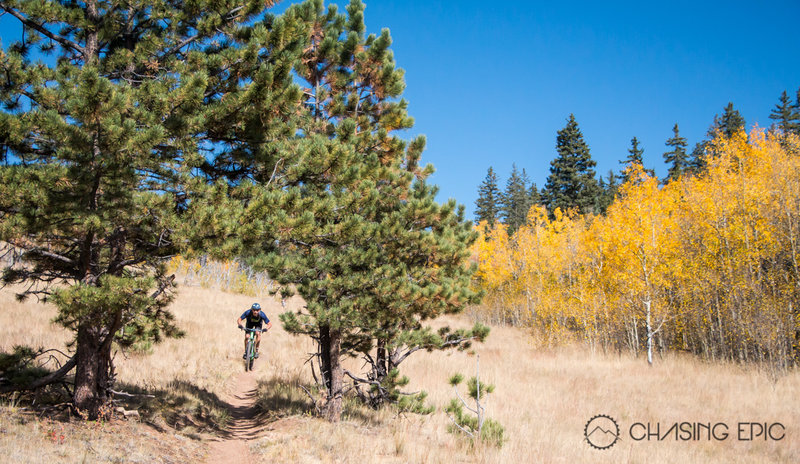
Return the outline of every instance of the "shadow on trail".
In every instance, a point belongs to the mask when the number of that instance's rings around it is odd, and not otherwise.
[[[314,410],[314,405],[311,400],[301,387],[304,384],[298,379],[273,378],[265,381],[260,381],[256,392],[257,400],[255,405],[259,415],[265,415],[270,421],[274,421],[289,416],[308,413]]]
[[[134,393],[147,393],[156,397],[146,399],[137,408],[145,411],[145,422],[157,429],[167,426],[180,431],[203,433],[211,436],[218,440],[242,439],[247,440],[259,437],[264,431],[269,430],[271,424],[285,417],[304,414],[314,410],[314,405],[301,387],[302,383],[297,379],[275,378],[258,381],[247,374],[238,374],[230,380],[234,385],[225,395],[218,395],[185,381],[176,381],[169,384],[165,389],[147,392],[131,388],[124,390]]]
[[[230,419],[228,409],[228,404],[216,394],[186,381],[172,381],[164,389],[148,390],[119,382],[114,388],[133,396],[121,395],[115,396],[115,405],[121,404],[127,409],[135,409],[142,415],[142,422],[161,432],[168,432],[167,428],[188,432],[207,433],[216,435],[224,432],[225,426]],[[203,437],[192,437],[199,439]]]

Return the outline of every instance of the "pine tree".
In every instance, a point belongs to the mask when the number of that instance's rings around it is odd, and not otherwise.
[[[644,151],[639,145],[638,139],[634,136],[631,140],[631,148],[627,149],[629,154],[626,159],[619,163],[626,165],[632,162],[638,163],[639,165],[643,165],[643,155]]]
[[[486,221],[489,227],[493,227],[499,216],[501,204],[501,193],[497,184],[497,177],[492,167],[489,166],[486,177],[479,188],[478,195],[476,202],[476,222]]]
[[[532,183],[528,191],[528,200],[529,208],[541,204],[541,193],[537,187],[536,183]]]
[[[279,315],[287,332],[306,335],[317,341],[322,388],[326,396],[325,416],[332,421],[340,420],[345,376],[354,382],[357,393],[374,407],[389,401],[402,403],[398,388],[407,381],[398,374],[398,365],[414,351],[465,347],[470,341],[484,338],[488,330],[480,326],[467,331],[432,331],[422,323],[443,313],[456,312],[479,297],[471,288],[472,269],[467,263],[470,245],[478,237],[456,202],[435,203],[436,188],[425,183],[433,167],[418,165],[426,140],[420,136],[406,143],[393,132],[412,127],[405,100],[399,99],[404,88],[403,71],[395,66],[388,29],[377,35],[365,35],[362,2],[353,0],[342,15],[333,4],[326,11],[321,0],[291,6],[285,14],[302,32],[302,53],[292,71],[303,87],[304,99],[298,124],[291,138],[273,147],[268,163],[245,147],[240,163],[244,171],[270,173],[244,190],[252,194],[241,222],[246,225],[241,250],[249,253],[252,266],[269,271],[283,286],[284,295],[295,289],[307,303],[303,310]],[[341,362],[345,355],[361,355],[370,367],[366,374],[346,371]]]
[[[171,298],[172,278],[165,274],[164,259],[178,252],[180,243],[175,234],[190,203],[187,176],[200,164],[206,113],[204,101],[211,84],[225,80],[227,74],[209,72],[225,50],[213,41],[240,32],[236,24],[250,20],[271,2],[208,2],[201,0],[190,4],[154,2],[86,2],[58,1],[0,2],[0,8],[23,24],[24,38],[0,52],[0,68],[3,76],[0,93],[4,109],[0,114],[0,146],[9,152],[8,165],[0,168],[0,238],[11,252],[21,255],[22,264],[5,267],[4,283],[27,283],[20,297],[31,295],[49,298],[58,308],[57,322],[75,333],[74,355],[61,369],[32,383],[31,388],[59,379],[75,366],[74,406],[94,419],[102,406],[110,401],[109,390],[114,382],[111,349],[114,343],[125,346],[139,340],[181,335],[166,307]],[[30,53],[33,46],[57,59],[34,62]]]
[[[528,182],[528,178],[524,169],[520,172],[514,164],[504,192],[502,198],[501,216],[508,227],[509,233],[512,233],[525,224],[528,211],[531,205],[527,186]]]
[[[704,168],[706,163],[705,158],[709,149],[713,150],[709,143],[719,134],[729,138],[738,132],[744,130],[746,123],[739,111],[735,109],[731,101],[725,107],[722,115],[715,115],[713,125],[708,129],[706,139],[696,144],[691,156],[689,163],[689,171],[695,174],[701,172]]]
[[[664,182],[668,182],[678,179],[688,168],[688,156],[686,150],[687,144],[687,140],[679,134],[678,124],[676,123],[673,128],[673,136],[665,142],[665,145],[673,149],[663,154],[664,161],[669,165],[668,174]]]
[[[792,112],[793,118],[796,123],[795,128],[794,126],[795,132],[793,133],[800,135],[800,89],[799,87],[796,93],[796,97]]]
[[[631,163],[635,163],[643,167],[643,155],[644,151],[639,145],[638,139],[634,136],[631,140],[631,148],[628,149],[628,155],[625,160],[619,162],[625,166],[629,166]],[[623,183],[628,181],[628,177],[623,170],[622,179]],[[654,171],[645,169],[645,173],[646,171],[650,176],[654,176]]]
[[[608,208],[613,202],[619,189],[620,183],[616,174],[610,169],[606,180],[600,177],[599,183],[599,187],[601,191],[599,206],[600,210],[600,213],[604,214]]]
[[[785,134],[800,133],[800,113],[796,104],[794,104],[786,91],[783,91],[780,98],[779,104],[774,108],[769,117],[775,121],[774,126]],[[797,93],[800,95],[800,91]]]
[[[594,169],[596,163],[592,158],[574,116],[570,114],[566,127],[558,131],[556,148],[559,155],[551,163],[550,174],[547,179],[543,192],[543,203],[552,215],[557,207],[563,210],[575,208],[581,213],[599,213],[599,200],[600,192]]]
[[[719,118],[715,117],[715,122],[709,132],[715,133],[718,132],[729,138],[738,132],[745,129],[745,121],[738,110],[734,109],[732,101],[731,103],[730,101]],[[710,138],[713,134],[709,133]]]

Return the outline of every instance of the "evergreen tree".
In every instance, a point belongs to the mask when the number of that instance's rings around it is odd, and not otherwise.
[[[532,183],[528,191],[528,202],[529,206],[528,209],[530,210],[531,207],[541,204],[541,194],[536,184],[537,183]]]
[[[721,117],[715,117],[714,125],[709,131],[709,137],[718,132],[727,137],[731,137],[736,133],[745,129],[745,121],[738,110],[734,109],[732,101],[726,106]]]
[[[616,174],[611,170],[609,170],[607,180],[605,180],[600,176],[599,185],[601,192],[599,207],[600,207],[600,212],[604,214],[608,208],[613,202],[618,191],[620,183]]]
[[[528,182],[528,178],[524,168],[521,173],[514,164],[504,192],[502,198],[501,214],[505,224],[508,226],[509,233],[512,233],[525,224],[528,211],[531,205],[527,186]]]
[[[385,28],[380,35],[365,35],[362,2],[353,0],[342,15],[333,4],[326,11],[321,0],[291,6],[284,15],[303,33],[302,54],[295,63],[293,72],[303,87],[304,100],[297,128],[289,140],[267,149],[278,153],[268,158],[254,155],[258,150],[243,148],[242,168],[270,174],[258,181],[240,188],[248,199],[242,222],[247,225],[240,250],[251,253],[250,262],[256,268],[266,270],[282,284],[284,295],[295,289],[307,304],[302,310],[279,315],[287,332],[309,336],[317,342],[322,387],[327,399],[325,414],[330,421],[340,420],[345,376],[354,382],[357,393],[373,407],[392,401],[404,405],[398,388],[408,381],[398,374],[398,365],[414,351],[466,347],[471,340],[484,338],[489,330],[480,325],[466,331],[432,330],[424,326],[424,321],[444,313],[456,312],[479,297],[471,288],[472,267],[468,266],[469,247],[478,236],[453,200],[441,205],[434,201],[436,189],[425,182],[434,169],[418,165],[425,143],[423,136],[406,143],[393,132],[413,126],[404,100],[398,99],[404,89],[403,73],[394,63],[389,32]],[[345,355],[362,355],[370,369],[364,374],[345,371],[341,361]]]
[[[625,165],[629,164],[633,162],[643,165],[643,154],[644,150],[640,147],[638,139],[634,136],[631,140],[631,148],[628,149],[628,155],[626,159],[619,162]]]
[[[691,156],[689,163],[689,171],[696,174],[702,171],[705,165],[706,151],[714,149],[709,143],[719,134],[728,138],[745,129],[745,121],[738,110],[736,110],[731,102],[724,108],[723,115],[715,115],[713,125],[708,129],[706,139],[696,144]]]
[[[644,151],[639,145],[638,139],[634,136],[631,140],[631,148],[628,149],[628,157],[624,160],[619,162],[625,166],[627,166],[633,163],[643,166],[643,155]],[[628,177],[623,169],[622,180],[623,183],[628,181]],[[654,176],[654,171],[647,169],[645,170],[650,176]]]
[[[490,227],[493,227],[499,216],[501,205],[502,195],[497,184],[497,177],[492,167],[489,166],[486,177],[479,188],[478,195],[476,202],[476,222],[486,221]]]
[[[0,114],[0,147],[11,154],[8,165],[0,168],[0,238],[11,252],[21,254],[21,264],[5,267],[4,283],[27,283],[20,297],[34,295],[46,297],[59,308],[55,321],[75,333],[74,355],[62,368],[28,386],[36,387],[58,379],[75,367],[74,405],[94,419],[102,406],[110,401],[109,390],[114,382],[111,349],[114,343],[125,346],[142,339],[156,340],[181,334],[166,307],[171,298],[172,278],[165,274],[164,259],[180,251],[175,233],[190,203],[187,176],[201,162],[206,112],[204,101],[212,84],[227,79],[228,74],[211,72],[225,50],[214,41],[240,33],[238,23],[249,21],[270,2],[112,2],[26,1],[0,3],[0,8],[23,24],[24,38],[0,52],[0,97],[4,109]],[[33,46],[57,60],[34,62],[30,57]]]
[[[792,102],[786,91],[783,91],[780,98],[779,104],[774,108],[769,117],[775,121],[774,125],[785,134],[800,133],[800,112],[797,105]]]
[[[800,88],[797,89],[795,103],[793,107],[793,115],[796,122],[795,131],[796,134],[800,134]]]
[[[558,131],[556,148],[558,153],[557,157],[551,162],[550,174],[547,179],[543,192],[543,202],[551,215],[557,207],[563,210],[575,208],[581,213],[595,213],[599,211],[599,202],[600,192],[594,169],[596,163],[592,158],[574,116],[570,114],[566,127]]]
[[[668,182],[678,179],[688,168],[688,156],[686,150],[687,144],[687,140],[679,134],[678,124],[676,123],[673,128],[673,136],[665,142],[665,145],[673,149],[664,153],[663,157],[666,163],[669,165],[668,174],[664,182]]]

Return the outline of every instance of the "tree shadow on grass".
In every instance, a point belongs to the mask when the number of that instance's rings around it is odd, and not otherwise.
[[[274,378],[264,381],[259,381],[256,391],[257,395],[255,406],[258,415],[270,422],[289,416],[311,413],[315,410],[314,404],[308,394],[303,390],[303,386],[310,390],[310,388],[306,386],[297,378]]]
[[[216,394],[186,381],[174,381],[162,389],[148,390],[135,386],[117,382],[114,389],[126,393],[122,395],[115,395],[115,405],[121,405],[126,409],[132,409],[139,412],[142,422],[163,433],[168,432],[168,428],[183,432],[191,438],[200,439],[205,438],[200,434],[224,435],[226,426],[230,419],[229,405]]]

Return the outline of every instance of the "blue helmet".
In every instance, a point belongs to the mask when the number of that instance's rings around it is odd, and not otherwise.
[[[260,307],[259,303],[253,303],[251,307],[251,310],[260,311],[261,309],[261,305]]]

